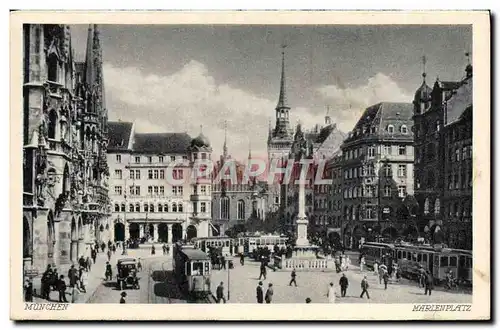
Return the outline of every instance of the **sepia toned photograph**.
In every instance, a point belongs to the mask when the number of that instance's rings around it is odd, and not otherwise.
[[[395,13],[299,13],[284,17],[271,13],[190,13],[148,13],[150,20],[133,13],[40,13],[20,12],[11,14],[11,33],[17,45],[11,49],[12,77],[11,131],[13,160],[11,171],[11,319],[137,319],[150,320],[369,319],[488,319],[490,315],[489,114],[489,13],[416,13],[406,16]],[[136,313],[127,312],[121,304],[133,305]],[[398,313],[380,313],[389,307]],[[245,24],[232,22],[239,15]]]

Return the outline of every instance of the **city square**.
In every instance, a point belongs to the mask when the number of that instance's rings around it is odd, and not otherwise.
[[[275,304],[299,303],[472,303],[473,271],[472,234],[472,102],[473,74],[470,27],[438,27],[361,29],[354,31],[348,27],[302,27],[302,33],[287,27],[256,27],[247,31],[244,27],[127,27],[91,25],[27,24],[24,29],[23,220],[23,261],[24,301],[36,302],[164,304],[177,303],[256,303],[260,273],[266,271],[260,300]],[[395,70],[386,56],[371,54],[375,64],[369,66],[362,57],[334,46],[346,39],[357,53],[383,43],[387,36],[403,42],[406,36],[416,44],[425,43],[428,48],[396,47],[401,60]],[[452,34],[457,42],[423,39],[420,32]],[[124,52],[125,42],[137,42],[144,53]],[[340,284],[343,273],[349,282],[346,297],[342,297]],[[178,48],[165,49],[162,40],[170,40]],[[225,49],[231,66],[219,61]],[[171,66],[158,60],[169,55]]]

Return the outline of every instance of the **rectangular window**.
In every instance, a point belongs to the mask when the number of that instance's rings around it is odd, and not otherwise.
[[[398,177],[406,177],[407,173],[407,169],[406,165],[398,165]]]
[[[118,169],[116,170],[115,171],[115,178],[118,179],[122,179],[122,170]]]
[[[163,163],[164,161],[164,160],[163,156],[159,156],[158,159],[159,159],[159,163]]]
[[[173,195],[177,195],[177,186],[173,186],[172,189],[172,193]]]
[[[401,199],[402,198],[406,197],[407,193],[406,190],[406,186],[398,186],[398,195]]]
[[[141,194],[140,190],[140,186],[136,186],[135,188],[136,190],[135,194],[136,196],[140,196]]]
[[[170,156],[170,159],[172,162],[175,161],[176,157],[175,159],[175,156]]]
[[[206,204],[205,202],[201,202],[200,205],[200,209],[201,213],[205,213],[206,211]]]
[[[440,260],[440,264],[439,267],[447,267],[448,265],[448,257],[446,256],[441,256]]]
[[[122,195],[122,187],[120,186],[115,186],[114,189],[116,195]]]
[[[384,196],[386,197],[390,197],[391,195],[391,187],[389,186],[385,186],[384,189]]]
[[[391,155],[392,153],[392,146],[390,145],[384,145],[384,154],[387,155]]]
[[[388,177],[391,176],[392,176],[392,168],[391,164],[384,164],[383,167],[383,171],[384,175]]]
[[[121,155],[116,155],[116,163],[121,163]]]
[[[129,188],[129,192],[132,197],[135,193],[135,187],[134,186],[130,186]]]
[[[154,195],[158,195],[159,191],[159,187],[157,186],[155,186],[153,187]]]
[[[178,195],[181,196],[183,195],[183,186],[178,186]]]
[[[186,156],[182,156],[183,160],[188,160],[188,157]]]
[[[136,156],[135,159],[135,163],[140,163],[140,156]]]
[[[406,146],[402,145],[400,145],[398,149],[399,151],[399,155],[406,155]]]
[[[140,171],[141,170],[136,170],[135,173],[135,177],[136,179],[140,179],[141,178]]]
[[[165,171],[164,170],[160,170],[159,173],[159,177],[160,179],[164,179],[165,177]]]
[[[368,146],[368,157],[375,157],[375,148],[374,146],[370,146],[369,148]]]
[[[373,207],[371,206],[367,206],[366,209],[366,218],[368,219],[372,219],[374,214],[373,213]]]
[[[366,186],[365,187],[365,196],[368,197],[372,197],[373,195],[373,186],[368,185]]]
[[[455,159],[458,163],[460,160],[460,151],[458,147],[455,151]]]
[[[152,157],[150,156],[148,156],[148,163],[152,163]]]
[[[165,191],[165,187],[164,186],[160,186],[159,188],[159,192],[161,196],[164,196]]]
[[[154,179],[158,179],[159,175],[159,174],[158,170],[154,170]]]
[[[135,170],[130,170],[129,173],[129,178],[133,180],[134,178],[135,180]]]
[[[367,170],[366,172],[367,176],[373,176],[374,174],[374,165],[372,164],[368,164],[366,168]]]
[[[153,179],[153,170],[149,169],[151,170],[148,170],[148,179]]]
[[[201,190],[201,194],[204,195],[206,194],[206,186],[202,185],[200,188]]]
[[[463,161],[465,159],[467,159],[467,147],[464,146],[462,149],[462,157]]]
[[[148,186],[148,195],[150,195],[150,197],[153,193],[153,187],[152,186]]]

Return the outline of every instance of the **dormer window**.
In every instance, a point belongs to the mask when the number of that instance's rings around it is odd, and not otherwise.
[[[401,128],[401,133],[404,134],[408,134],[408,129],[406,125],[402,125]]]
[[[389,134],[393,134],[394,132],[394,126],[392,125],[388,125],[387,130]]]

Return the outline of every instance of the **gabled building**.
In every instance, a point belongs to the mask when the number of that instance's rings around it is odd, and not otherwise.
[[[192,171],[196,170],[196,160],[210,160],[212,151],[209,141],[202,133],[193,139],[186,133],[137,133],[133,123],[121,122],[109,122],[110,142],[108,149],[108,160],[112,177],[110,181],[110,196],[113,210],[108,224],[113,230],[109,238],[113,241],[124,241],[130,239],[144,239],[148,241],[172,243],[182,239],[189,239],[200,236],[208,236],[211,205],[211,180],[192,180]]]
[[[410,219],[399,216],[406,207],[403,202],[408,195],[412,195],[414,191],[413,180],[413,163],[414,159],[413,146],[412,116],[413,108],[410,103],[402,103],[382,102],[367,108],[353,129],[348,135],[341,147],[343,158],[343,188],[342,233],[344,242],[350,242],[346,245],[356,249],[361,241],[374,240],[379,236],[393,239],[407,231],[413,232],[417,230]]]

